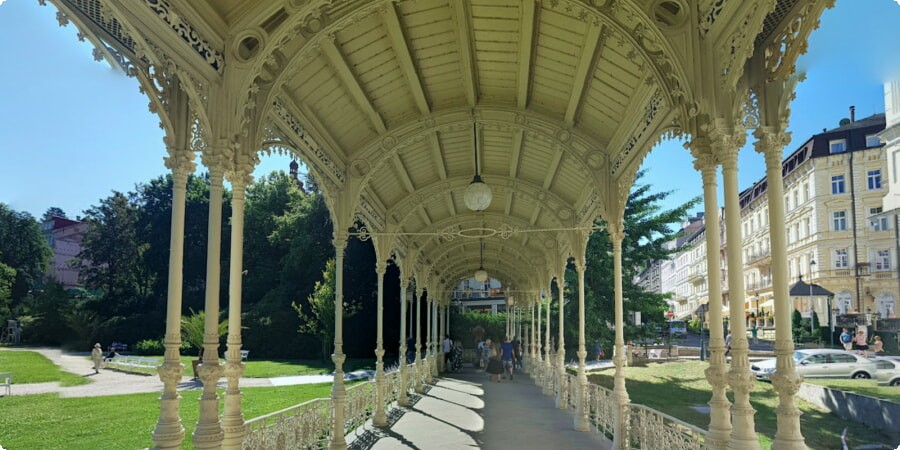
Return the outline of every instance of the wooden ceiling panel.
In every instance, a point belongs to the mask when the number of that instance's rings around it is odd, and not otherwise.
[[[423,140],[420,144],[407,148],[401,156],[412,182],[416,187],[421,188],[430,185],[440,179],[438,172],[434,163],[433,151],[429,147],[431,141]]]
[[[448,177],[467,175],[474,175],[474,170],[472,136],[471,131],[451,131],[447,132],[442,132],[438,134],[447,170]]]
[[[460,73],[459,55],[456,40],[456,29],[452,20],[449,3],[421,2],[405,2],[398,5],[401,23],[405,26],[405,34],[409,43],[410,52],[419,74],[420,81],[426,94],[434,108],[464,104],[465,100]]]
[[[580,195],[585,187],[586,174],[577,168],[574,161],[570,158],[564,157],[562,162],[559,167],[557,175],[554,179],[551,190],[565,200],[568,204],[573,205],[577,202]]]
[[[509,170],[509,160],[513,143],[512,135],[506,130],[495,130],[488,128],[484,129],[482,142],[484,148],[479,148],[479,152],[483,150],[483,156],[481,160],[484,166],[480,168],[483,174],[490,175],[508,176]]]
[[[472,22],[478,85],[478,90],[483,98],[501,103],[513,103],[516,91],[518,54],[520,2],[502,2],[495,0],[472,2]]]
[[[521,152],[521,162],[519,168],[519,174],[518,178],[528,181],[536,185],[541,186],[544,182],[549,162],[552,158],[553,152],[547,144],[539,141],[526,139]]]

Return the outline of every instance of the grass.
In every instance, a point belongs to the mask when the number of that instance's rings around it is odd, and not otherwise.
[[[805,380],[806,383],[813,384],[821,386],[887,400],[891,402],[900,403],[900,391],[897,387],[883,386],[879,386],[876,380],[868,379],[830,379],[814,378]]]
[[[644,367],[626,367],[625,372],[628,392],[632,402],[645,405],[704,429],[708,428],[709,416],[694,410],[691,406],[706,405],[710,399],[710,388],[703,371],[709,364],[695,361],[672,363],[652,363]],[[880,443],[894,447],[899,437],[889,435],[882,431],[873,429],[853,421],[846,421],[833,414],[824,412],[799,399],[798,405],[803,413],[800,420],[807,447],[817,449],[833,449],[841,447],[840,435],[844,427],[848,427],[848,442],[851,448],[864,444]],[[757,412],[755,416],[756,427],[762,448],[770,449],[776,430],[776,417],[777,397],[770,383],[758,382],[751,394],[751,404]],[[590,376],[591,381],[611,389],[613,384],[613,371],[603,373]]]
[[[12,383],[17,384],[52,382],[60,382],[61,386],[75,386],[90,383],[90,379],[67,372],[39,353],[31,351],[10,351],[0,350],[0,372],[12,372],[13,376]]]
[[[250,360],[245,363],[245,370],[243,376],[249,378],[268,378],[284,376],[329,374],[333,372],[334,368],[333,364],[330,360],[324,363],[320,360]],[[344,371],[348,372],[363,369],[375,369],[375,359],[348,359],[344,364]],[[181,360],[185,367],[185,375],[192,376],[191,362],[196,358],[192,356],[182,356]],[[158,360],[162,361],[161,355]]]
[[[159,415],[158,393],[81,398],[61,398],[54,394],[4,397],[0,399],[0,444],[10,449],[25,448],[58,449],[126,449],[147,448],[152,445],[151,434]],[[330,396],[331,384],[317,384],[277,387],[243,388],[243,411],[245,418],[253,418],[304,402],[310,399]],[[200,391],[182,392],[181,415],[186,432],[183,448],[193,448],[190,435],[195,427],[199,412],[198,401]],[[220,400],[220,411],[224,405]]]

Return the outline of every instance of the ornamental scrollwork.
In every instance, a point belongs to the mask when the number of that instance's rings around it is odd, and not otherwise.
[[[726,0],[717,0],[711,5],[709,10],[700,23],[700,28],[703,35],[707,35],[712,27],[716,20],[723,10],[725,6]]]
[[[316,157],[321,164],[341,183],[345,182],[345,177],[343,172],[327,155],[322,149],[318,142],[311,136],[307,132],[299,121],[284,105],[281,101],[276,99],[273,103],[272,111],[294,134]]]
[[[204,59],[216,72],[221,73],[224,68],[224,56],[222,52],[212,47],[208,40],[202,38],[199,32],[182,17],[171,5],[167,0],[145,0],[146,5],[162,20],[174,31]]]
[[[645,108],[644,117],[640,124],[640,128],[636,131],[626,143],[614,162],[612,168],[612,174],[615,175],[626,161],[637,144],[651,126],[659,111],[663,108],[663,98],[659,91],[656,91]]]

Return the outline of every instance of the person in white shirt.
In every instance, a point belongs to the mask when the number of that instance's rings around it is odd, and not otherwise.
[[[449,337],[449,335],[445,335],[445,337],[442,343],[443,345],[444,358],[445,362],[445,367],[449,367],[450,357],[453,344],[452,340]]]

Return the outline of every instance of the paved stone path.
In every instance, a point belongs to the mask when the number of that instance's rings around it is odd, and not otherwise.
[[[512,381],[505,380],[500,383],[490,382],[484,373],[467,369],[457,374],[447,374],[438,380],[425,394],[414,396],[410,408],[396,408],[390,418],[392,425],[388,430],[370,429],[354,438],[348,437],[351,448],[376,450],[395,449],[488,449],[492,450],[557,449],[610,449],[612,444],[606,438],[592,432],[583,433],[572,430],[574,419],[571,413],[556,409],[552,397],[545,396],[529,377],[517,374]]]
[[[24,384],[13,384],[11,395],[28,395],[50,393],[57,393],[62,397],[90,397],[155,392],[162,392],[163,384],[156,375],[145,375],[102,369],[99,374],[94,374],[93,363],[87,359],[88,353],[64,353],[58,349],[46,348],[7,348],[2,351],[33,351],[38,352],[63,369],[71,373],[91,379],[91,383],[77,386],[63,387],[57,382]],[[333,375],[306,375],[269,378],[242,378],[240,382],[241,387],[259,387],[325,383],[333,382]],[[179,384],[178,391],[202,390],[202,383],[186,375]],[[346,374],[345,379],[363,379],[374,376],[374,371],[358,371]],[[224,389],[226,382],[224,378],[218,384]]]

